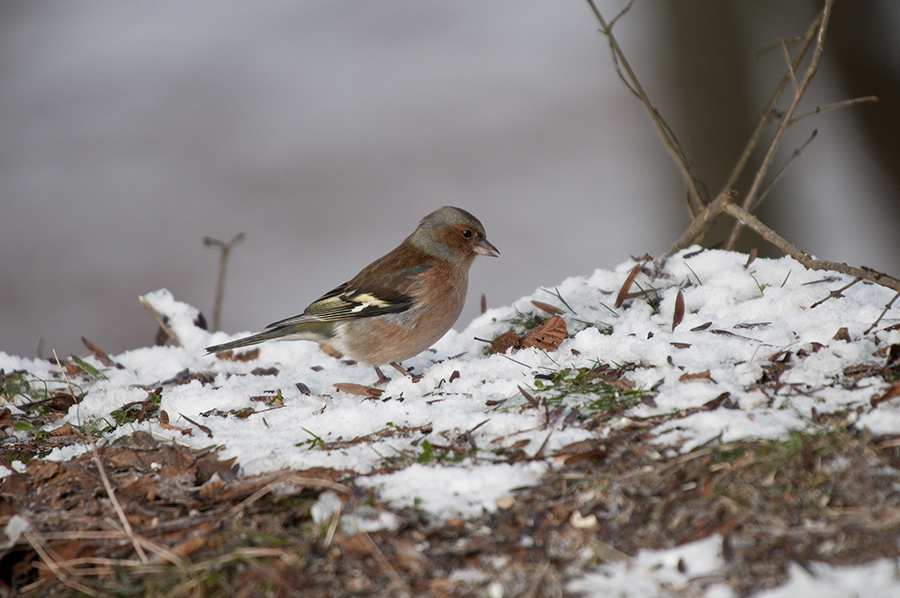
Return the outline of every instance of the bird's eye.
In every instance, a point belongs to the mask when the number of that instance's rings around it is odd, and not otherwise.
[[[462,231],[462,235],[466,238],[471,238],[473,233],[472,232],[471,230],[466,229]]]

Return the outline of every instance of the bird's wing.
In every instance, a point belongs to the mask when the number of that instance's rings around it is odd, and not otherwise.
[[[380,277],[375,284],[366,285],[365,288],[355,285],[355,279],[336,288],[321,297],[307,307],[303,314],[270,324],[267,328],[274,328],[311,322],[335,322],[405,312],[414,304],[414,298],[411,293],[416,285],[416,276],[423,271],[422,265]]]

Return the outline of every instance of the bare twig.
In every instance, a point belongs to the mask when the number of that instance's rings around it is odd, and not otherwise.
[[[244,233],[239,233],[230,240],[227,243],[210,237],[203,237],[203,244],[206,246],[214,246],[219,248],[220,252],[218,268],[218,272],[212,318],[212,326],[210,332],[215,332],[219,330],[221,310],[224,293],[224,285],[227,268],[227,262],[231,249],[238,244],[244,239]]]
[[[367,532],[358,527],[357,535],[366,546],[370,553],[379,564],[391,580],[391,585],[393,586],[405,596],[411,596],[411,592],[409,587],[403,580],[381,550]]]
[[[146,555],[123,510],[117,498],[98,454],[96,446],[91,444],[92,459],[100,475],[103,485],[126,535],[132,544],[142,563],[146,564],[149,562]]]
[[[146,300],[143,296],[139,296],[139,300],[141,303],[153,317],[157,322],[161,329],[176,346],[182,346],[177,336],[167,324],[165,320]]]
[[[786,72],[763,111],[761,116],[754,130],[749,137],[745,148],[724,185],[726,189],[734,187],[740,175],[743,171],[762,134],[763,129],[770,121],[778,101],[791,80],[791,72]],[[801,39],[802,43],[797,52],[791,64],[792,70],[797,68],[810,47],[821,22],[821,15],[818,15],[806,33]],[[781,47],[779,45],[772,48]]]
[[[97,448],[93,438],[89,436],[84,439],[91,451],[92,459],[99,472],[103,485],[127,536],[132,544],[142,563],[147,564],[148,560],[138,541],[122,508],[116,497],[113,489],[98,454]],[[70,394],[73,394],[72,388],[66,372],[61,363],[55,350],[53,352],[57,365],[60,369],[68,387]]]
[[[688,193],[688,210],[693,218],[704,206],[690,171],[686,154],[672,129],[652,103],[643,88],[612,31],[612,26],[631,8],[632,0],[608,24],[593,0],[587,0],[600,25],[600,30],[608,40],[617,74],[626,86],[642,103],[647,111],[663,142],[682,174]]]
[[[77,591],[94,597],[107,595],[71,579],[72,570],[57,563],[57,560],[52,557],[47,548],[43,546],[39,535],[30,529],[26,529],[23,534],[26,539],[35,551],[57,579],[67,586]]]
[[[814,308],[830,299],[835,298],[842,297],[844,291],[861,281],[863,279],[858,275],[854,280],[843,287],[839,289],[830,292],[828,296],[814,303],[810,306],[810,310]]]
[[[878,324],[882,320],[885,315],[891,308],[894,303],[900,296],[900,290],[894,296],[887,304],[884,309],[874,323],[862,334],[866,335],[870,333]]]
[[[669,252],[669,256],[691,245],[706,229],[710,227],[715,219],[723,210],[724,205],[738,194],[732,189],[726,189],[711,203],[695,217],[689,227],[675,243]]]
[[[827,270],[859,277],[896,291],[900,291],[900,279],[865,267],[859,268],[840,263],[816,259],[806,252],[802,251],[769,228],[753,215],[731,201],[733,191],[726,191],[721,194],[703,211],[671,249],[669,255],[688,247],[702,230],[721,213],[726,213],[750,228],[785,254],[791,257],[809,270]]]
[[[222,516],[221,519],[230,519],[234,517],[279,486],[286,483],[294,483],[306,487],[325,487],[346,494],[350,493],[349,487],[323,478],[314,478],[301,476],[291,473],[287,473],[262,487],[240,503],[236,505]]]
[[[859,277],[896,291],[900,291],[900,279],[868,268],[860,268],[849,266],[845,263],[838,263],[825,260],[819,260],[800,250],[780,236],[744,209],[732,203],[726,203],[721,210],[739,220],[740,220],[784,253],[792,257],[808,269],[813,270],[828,270]]]
[[[784,114],[757,171],[752,184],[743,202],[743,208],[748,211],[755,203],[764,179],[774,159],[775,153],[787,129],[791,123],[793,115],[811,81],[816,74],[824,47],[825,33],[833,5],[834,0],[825,0],[823,8],[820,14],[815,44],[810,64],[807,68],[803,78],[796,89],[791,102]],[[741,224],[739,221],[733,228],[724,248],[729,250],[733,248],[741,229]]]
[[[786,171],[789,165],[795,160],[800,157],[802,153],[810,143],[814,140],[817,135],[817,129],[814,129],[807,140],[802,145],[796,149],[791,156],[779,170],[764,191],[762,191],[757,202],[752,207],[751,211],[755,211],[767,196]]]
[[[817,115],[823,112],[835,109],[855,106],[858,104],[870,102],[878,102],[878,96],[866,96],[864,97],[854,98],[822,106],[818,106],[814,109],[810,111],[793,118],[790,122],[788,126],[795,124],[801,120],[811,116]]]

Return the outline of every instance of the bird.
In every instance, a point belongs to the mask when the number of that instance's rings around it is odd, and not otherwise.
[[[304,340],[326,345],[351,358],[374,368],[380,384],[388,380],[379,367],[387,363],[402,373],[409,373],[398,364],[429,348],[453,326],[462,311],[467,293],[469,269],[477,255],[497,257],[500,251],[488,240],[482,223],[471,213],[458,207],[444,206],[424,217],[414,232],[392,251],[372,262],[351,279],[313,302],[299,315],[272,323],[262,332],[241,339],[205,348],[209,354],[276,340]]]

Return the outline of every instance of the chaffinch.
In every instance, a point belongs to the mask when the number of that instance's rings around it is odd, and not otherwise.
[[[483,226],[475,216],[460,208],[445,206],[423,218],[417,229],[396,248],[367,266],[348,282],[341,285],[309,305],[300,315],[270,324],[265,331],[236,341],[208,347],[208,354],[274,340],[307,340],[327,345],[356,360],[374,367],[381,382],[387,379],[378,367],[387,363],[403,372],[398,363],[427,349],[444,335],[454,324],[461,312],[466,298],[469,269],[476,255],[498,256],[499,252],[486,238]]]

